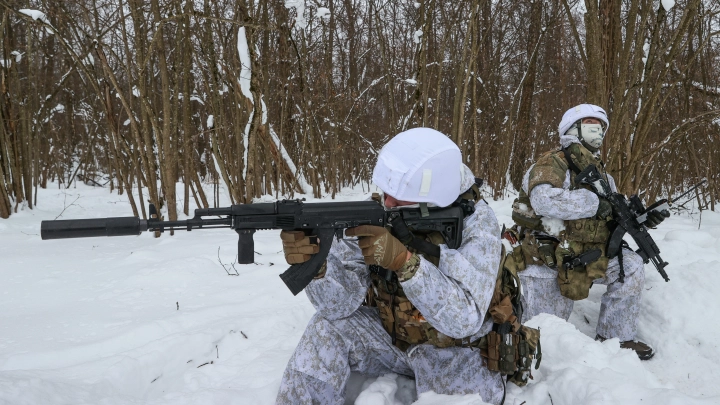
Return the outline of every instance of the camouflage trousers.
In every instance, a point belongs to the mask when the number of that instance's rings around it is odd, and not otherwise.
[[[644,283],[644,266],[641,258],[634,251],[623,249],[623,259],[625,278],[624,284],[618,281],[620,267],[618,258],[611,259],[604,278],[595,280],[595,284],[602,284],[607,285],[607,290],[601,298],[601,306],[596,331],[600,335],[606,338],[617,338],[621,341],[632,340],[636,337],[637,325],[641,299]],[[523,322],[540,313],[549,313],[567,320],[572,312],[574,301],[562,296],[557,281],[557,271],[543,265],[532,265],[517,274],[520,276],[523,292],[521,300],[524,308]]]
[[[352,370],[368,376],[377,376],[389,373],[394,373],[415,378],[418,395],[429,390],[443,395],[479,393],[485,401],[497,405],[502,401],[504,390],[501,375],[486,368],[478,350],[458,347],[440,348],[427,344],[410,347],[405,353],[392,344],[390,336],[383,328],[376,308],[361,307],[347,318],[335,320],[328,320],[316,314],[310,321],[284,373],[276,401],[277,405],[301,404],[306,405],[343,405],[345,386]]]

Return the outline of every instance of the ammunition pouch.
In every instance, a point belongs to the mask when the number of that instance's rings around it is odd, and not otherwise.
[[[559,264],[557,279],[561,294],[565,297],[574,300],[581,300],[587,298],[594,280],[604,277],[607,269],[609,260],[606,255],[606,248],[605,242],[599,243],[583,243],[570,241],[567,247],[559,246],[556,250],[556,259]],[[569,269],[564,268],[563,263],[569,259],[593,249],[600,249],[602,253],[599,259],[584,266],[580,266]]]
[[[394,339],[395,346],[404,351],[414,344],[428,343],[441,348],[460,346],[464,343],[459,339],[452,338],[440,332],[429,324],[423,316],[404,295],[402,287],[398,285],[398,289],[393,295],[386,290],[385,285],[380,278],[371,274],[372,286],[367,298],[368,306],[374,306],[378,308],[383,327]]]
[[[555,251],[559,241],[553,237],[537,235],[531,232],[526,232],[524,237],[520,240],[520,247],[523,254],[525,265],[535,264],[540,265],[546,265],[551,268],[557,268],[557,263],[555,259]]]
[[[523,326],[516,332],[512,332],[511,324],[507,323],[498,326],[497,331],[491,331],[487,336],[486,363],[489,370],[499,372],[504,375],[509,375],[508,380],[519,386],[526,386],[528,379],[532,378],[531,369],[532,359],[537,358],[535,369],[539,368],[542,355],[540,345],[540,330]]]
[[[541,222],[542,217],[536,215],[530,205],[529,199],[523,195],[523,198],[516,198],[513,203],[512,208],[512,218],[515,223],[526,229],[539,230],[543,230],[542,221]]]
[[[565,240],[581,243],[601,243],[605,244],[609,239],[611,233],[606,220],[588,219],[582,219],[565,221]]]

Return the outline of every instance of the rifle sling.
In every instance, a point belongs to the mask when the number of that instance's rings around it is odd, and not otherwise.
[[[581,171],[578,167],[574,162],[568,148],[563,148],[562,150],[566,159],[568,166],[575,174],[576,175],[580,173]]]

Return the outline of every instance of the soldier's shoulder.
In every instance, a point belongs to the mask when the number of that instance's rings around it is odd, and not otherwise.
[[[563,151],[555,149],[542,153],[536,162],[536,166],[552,166],[564,169],[565,170],[567,169],[567,165],[565,157]]]

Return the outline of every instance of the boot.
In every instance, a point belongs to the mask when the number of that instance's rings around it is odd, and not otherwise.
[[[626,341],[620,342],[620,347],[624,349],[629,349],[635,351],[638,356],[640,360],[648,360],[652,358],[655,354],[653,348],[649,345],[641,341],[635,340]],[[597,334],[595,340],[603,342],[607,339]]]

